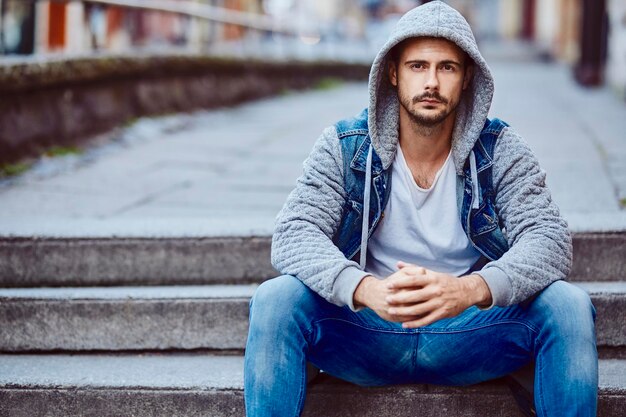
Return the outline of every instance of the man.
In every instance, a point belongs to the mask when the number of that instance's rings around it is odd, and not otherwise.
[[[304,164],[304,171],[278,217],[272,247],[272,264],[285,275],[262,283],[251,301],[250,326],[245,362],[245,397],[248,416],[292,416],[301,414],[306,393],[307,361],[336,377],[364,386],[404,383],[471,384],[507,375],[531,363],[535,365],[534,404],[538,416],[595,416],[597,388],[597,357],[594,328],[595,313],[587,293],[563,281],[571,267],[571,237],[545,185],[545,176],[530,149],[515,131],[499,120],[487,120],[493,92],[493,79],[466,21],[457,11],[436,0],[406,13],[375,60],[370,75],[370,101],[368,109],[355,118],[344,120],[325,130]]]

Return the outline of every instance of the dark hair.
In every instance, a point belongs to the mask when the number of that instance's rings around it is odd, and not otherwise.
[[[397,66],[405,44],[410,40],[415,38],[408,38],[406,39],[405,39],[393,46],[391,50],[389,51],[388,55],[391,61],[393,61]]]

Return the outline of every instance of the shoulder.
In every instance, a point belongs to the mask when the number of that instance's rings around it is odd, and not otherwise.
[[[506,122],[498,118],[486,120],[480,135],[480,139],[477,143],[479,150],[493,158],[494,161],[506,162],[525,155],[534,158],[534,154],[529,146],[520,133],[513,127]]]
[[[494,159],[505,159],[503,160],[516,159],[519,157],[530,157],[535,158],[533,151],[521,134],[512,126],[506,125],[499,133],[495,146]]]
[[[338,138],[342,139],[353,136],[364,136],[368,134],[368,109],[366,108],[357,115],[349,118],[343,119],[335,123],[334,127],[335,127]]]
[[[523,181],[524,179],[533,178],[543,185],[545,173],[541,168],[538,159],[533,151],[522,135],[511,126],[507,126],[500,134],[495,147],[493,161],[494,182],[499,185],[503,180],[505,183]]]
[[[498,118],[492,119],[487,119],[484,124],[483,128],[480,134],[480,138],[479,143],[485,153],[490,156],[494,154],[494,149],[501,136],[503,136],[508,128],[509,128],[509,124]]]

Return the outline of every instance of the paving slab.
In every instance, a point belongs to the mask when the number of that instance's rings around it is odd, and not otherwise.
[[[261,208],[266,221],[272,221],[301,172],[302,162],[324,127],[334,122],[338,115],[352,115],[360,111],[367,99],[367,92],[362,83],[347,83],[335,91],[312,91],[302,94],[289,94],[228,109],[180,116],[183,120],[172,128],[172,116],[164,118],[160,127],[158,120],[144,119],[124,131],[115,133],[113,143],[101,146],[104,150],[88,151],[83,163],[78,162],[67,168],[37,170],[0,185],[0,234],[24,227],[43,217],[50,223],[62,223],[69,229],[75,219],[98,219],[115,221],[118,217],[145,218],[146,213],[154,213],[151,218],[161,218],[159,208],[168,213],[167,217],[191,218],[197,222],[211,218],[210,209],[236,212],[231,218],[255,218]],[[47,231],[38,229],[35,234],[42,236]],[[258,188],[259,183],[273,187]]]
[[[245,414],[243,399],[243,358],[192,354],[138,355],[0,355],[0,414],[13,416],[52,415],[114,416],[121,415],[177,416],[219,415],[224,416],[241,416]],[[452,415],[465,417],[476,416],[521,416],[508,389],[501,380],[465,387],[444,387],[428,385],[403,385],[369,388],[362,388],[322,373],[309,384],[304,416],[431,416]],[[620,416],[626,401],[626,363],[620,360],[600,360],[599,416]]]
[[[135,350],[244,349],[248,330],[248,302],[257,285],[218,286],[169,286],[147,287],[30,288],[0,289],[0,351],[11,352],[38,351],[116,351]],[[596,328],[598,346],[626,354],[626,282],[577,282],[590,294],[597,311]]]
[[[547,182],[565,217],[575,231],[622,229],[626,226],[626,213],[620,202],[626,195],[626,178],[623,173],[626,164],[626,105],[607,88],[588,89],[579,87],[573,79],[571,68],[561,64],[536,62],[496,61],[491,66],[495,76],[496,90],[491,113],[507,121],[528,141],[547,173]]]

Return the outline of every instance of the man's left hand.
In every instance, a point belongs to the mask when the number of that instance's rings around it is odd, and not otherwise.
[[[415,328],[422,327],[444,318],[448,318],[456,316],[466,309],[473,305],[491,305],[491,292],[481,275],[474,274],[458,278],[449,274],[432,271],[425,268],[403,262],[398,262],[398,269],[408,268],[410,274],[389,281],[388,288],[395,292],[386,299],[391,306],[387,312],[392,315],[421,316],[416,320],[408,321],[403,323],[403,328]]]

